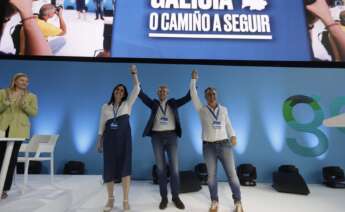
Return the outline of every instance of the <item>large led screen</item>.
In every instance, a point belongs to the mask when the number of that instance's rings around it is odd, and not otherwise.
[[[345,62],[345,11],[344,0],[218,0],[69,0],[61,1],[39,0],[33,2],[33,11],[37,16],[37,20],[42,25],[48,25],[50,30],[42,29],[45,38],[55,56],[92,57],[167,59],[208,60],[285,61],[324,61]],[[17,26],[20,21],[20,15],[14,15],[4,29],[0,44],[0,51],[16,55],[25,55],[25,33],[18,33]],[[55,14],[45,18],[41,18],[47,4],[52,4],[56,7]]]

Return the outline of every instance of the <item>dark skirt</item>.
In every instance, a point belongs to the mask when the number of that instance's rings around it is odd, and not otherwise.
[[[85,11],[85,0],[76,0],[76,7],[77,11],[82,12],[83,12],[84,9]]]
[[[105,183],[118,180],[123,177],[129,176],[131,175],[132,161],[132,146],[131,129],[129,121],[129,115],[123,115],[116,118],[115,120],[118,126],[116,129],[112,129],[111,125],[114,121],[114,119],[111,119],[106,122],[105,127],[103,145],[103,156],[104,164],[103,179]]]

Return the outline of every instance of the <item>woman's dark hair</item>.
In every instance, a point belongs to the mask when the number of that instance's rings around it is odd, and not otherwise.
[[[126,86],[122,84],[119,84],[115,86],[111,94],[110,101],[109,99],[108,105],[114,104],[115,101],[114,96],[115,95],[113,95],[115,91],[117,88],[122,86],[124,89],[124,95],[122,99],[121,98],[121,102],[125,101],[126,99],[127,101],[128,93]]]
[[[7,22],[12,15],[16,12],[16,8],[8,1],[10,0],[1,0],[0,7],[0,39],[1,39],[5,23]]]

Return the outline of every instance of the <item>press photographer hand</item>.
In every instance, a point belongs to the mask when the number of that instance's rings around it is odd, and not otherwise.
[[[56,13],[59,18],[63,16],[63,8],[62,7],[58,7],[56,11]]]

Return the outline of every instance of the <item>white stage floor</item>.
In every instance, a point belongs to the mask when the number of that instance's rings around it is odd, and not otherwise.
[[[49,184],[49,175],[29,175],[29,186],[23,194],[21,193],[23,176],[17,176],[16,182],[7,199],[0,202],[0,212],[28,212],[32,211],[41,212],[59,212],[63,211],[74,212],[100,212],[105,203],[106,193],[105,186],[101,185],[101,176],[90,175],[84,176],[75,176],[61,175],[55,176],[54,185]],[[292,212],[344,212],[345,189],[333,189],[314,184],[308,186],[311,192],[308,196],[280,193],[276,192],[269,184],[258,184],[258,187],[241,187],[244,208],[246,212]],[[154,185],[148,181],[132,181],[130,196],[131,212],[146,212],[159,211],[158,206],[160,199],[158,186]],[[186,206],[185,211],[199,212],[208,211],[209,203],[209,195],[207,186],[203,186],[202,190],[198,192],[185,194],[181,194],[181,198],[184,202]],[[233,205],[230,190],[227,183],[219,183],[220,209],[221,212],[232,211]],[[115,207],[113,211],[122,211],[122,187],[117,183],[115,194]],[[171,202],[169,197],[169,203],[168,207],[165,211],[169,212],[178,211]]]

